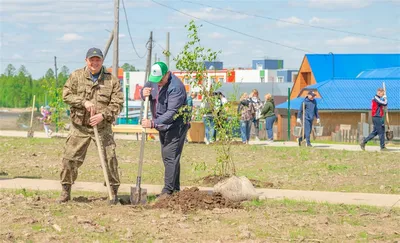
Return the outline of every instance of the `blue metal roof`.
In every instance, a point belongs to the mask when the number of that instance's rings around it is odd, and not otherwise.
[[[324,82],[306,87],[305,89],[316,89],[322,97],[317,99],[318,109],[321,110],[369,110],[371,107],[371,101],[376,92],[377,88],[382,87],[382,82],[385,82],[388,100],[388,110],[396,110],[400,111],[400,79],[365,79],[359,78],[357,79],[338,79],[326,81]],[[297,110],[300,109],[301,102],[304,98],[300,97],[295,99],[291,100],[291,109]],[[277,108],[287,109],[287,101],[277,106]]]
[[[360,72],[370,69],[376,69],[392,67],[400,67],[400,54],[306,54],[307,59],[310,65],[312,71],[316,80],[316,82],[320,82],[332,79],[341,78],[347,78],[349,79],[356,78]]]
[[[392,68],[387,68],[377,69],[367,70],[360,73],[357,77],[358,78],[395,78],[399,79],[400,77],[400,67],[390,67]]]

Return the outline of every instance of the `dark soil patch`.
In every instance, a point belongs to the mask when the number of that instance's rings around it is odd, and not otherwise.
[[[202,184],[208,186],[213,186],[217,184],[219,182],[230,177],[225,176],[222,176],[210,175],[211,176],[207,176],[201,179]],[[255,188],[271,188],[275,185],[274,184],[270,182],[266,182],[254,179],[249,179]]]
[[[271,182],[267,182],[261,181],[254,179],[249,179],[255,188],[271,188],[275,185]]]
[[[183,212],[194,211],[201,209],[206,210],[211,210],[215,208],[230,208],[237,209],[242,208],[241,204],[237,202],[233,202],[229,200],[224,198],[220,193],[210,193],[206,191],[201,191],[196,187],[191,187],[193,188],[188,188],[180,192],[176,193],[169,197],[164,198],[157,200],[153,206],[153,208],[163,208],[175,210],[179,210]]]
[[[98,201],[106,201],[107,199],[107,197],[90,197],[78,196],[80,197],[75,197],[72,199],[74,202],[83,203],[90,203]]]
[[[203,185],[209,186],[213,186],[217,184],[219,182],[230,177],[226,176],[220,176],[214,175],[210,175],[208,176],[207,176],[201,179]]]

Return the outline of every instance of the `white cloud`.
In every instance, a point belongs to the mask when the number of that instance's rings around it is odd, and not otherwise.
[[[372,0],[308,0],[308,7],[329,10],[338,10],[355,9],[359,9],[364,8],[372,4]]]
[[[309,24],[311,25],[329,27],[335,27],[344,26],[346,23],[344,19],[334,18],[323,18],[313,17],[309,20]]]
[[[208,36],[209,38],[216,39],[220,39],[225,37],[224,35],[218,32],[212,32],[214,33],[210,33]]]
[[[369,39],[360,37],[355,37],[350,36],[346,37],[337,39],[331,39],[326,41],[327,46],[328,45],[335,46],[347,46],[364,45],[369,44],[371,41]]]
[[[16,59],[19,60],[24,58],[20,55],[18,54],[13,54],[12,59]]]
[[[82,23],[82,24],[77,23],[71,24],[52,23],[48,23],[43,25],[38,26],[39,29],[44,31],[53,32],[74,32],[81,33],[88,32],[101,31],[105,31],[106,27],[105,25],[96,25],[87,23],[87,24]]]
[[[291,27],[300,24],[304,24],[304,20],[301,19],[297,17],[293,16],[288,18],[283,19],[279,19],[282,21],[276,23],[276,26],[281,28],[286,27]]]
[[[2,33],[1,35],[2,41],[2,45],[7,46],[15,46],[19,45],[28,41],[32,38],[32,36],[28,34],[18,34]]]
[[[377,28],[373,31],[377,34],[386,35],[390,35],[399,34],[400,32],[400,30],[398,29],[393,28],[389,28],[385,27],[387,28]]]
[[[63,41],[67,42],[79,40],[82,40],[83,38],[83,37],[75,33],[67,33],[65,34],[60,38],[57,39]]]
[[[195,11],[187,9],[180,9],[180,12],[181,11],[197,18],[198,18],[211,21],[216,20],[237,20],[249,18],[249,16],[242,14],[230,14],[221,10],[216,9],[212,8],[202,8],[199,10]],[[188,16],[181,13],[177,13],[177,16],[181,16],[180,17],[184,16],[187,18],[192,18]]]
[[[40,53],[53,53],[56,51],[52,50],[46,49],[42,49],[40,50],[36,50],[33,52]]]
[[[228,41],[228,44],[231,45],[243,45],[246,43],[244,41],[236,40],[232,40]]]

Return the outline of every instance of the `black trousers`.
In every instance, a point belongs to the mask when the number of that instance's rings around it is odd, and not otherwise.
[[[181,155],[185,141],[186,135],[190,124],[183,123],[179,125],[168,130],[163,132],[159,132],[160,141],[161,145],[161,152],[164,165],[165,169],[164,180],[164,187],[161,193],[166,193],[171,194],[175,191],[180,191],[180,161]]]
[[[383,148],[385,147],[385,127],[384,123],[383,118],[379,117],[374,117],[372,118],[373,124],[373,130],[370,135],[366,138],[364,139],[363,143],[365,144],[369,141],[373,139],[374,137],[378,135],[380,140],[380,147]]]

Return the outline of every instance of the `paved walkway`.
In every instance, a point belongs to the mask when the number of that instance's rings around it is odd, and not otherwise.
[[[313,148],[318,149],[331,149],[338,150],[357,151],[361,151],[360,145],[342,144],[331,144],[313,143]],[[250,141],[250,145],[263,145],[275,147],[298,147],[298,144],[295,142],[278,142],[256,141]],[[0,136],[13,137],[27,137],[27,131],[10,131],[0,130]],[[115,139],[128,140],[135,140],[137,139],[136,135],[120,134],[115,134]],[[380,150],[379,146],[366,146],[366,151],[373,152],[379,152]],[[400,152],[400,146],[388,146],[389,152]],[[38,132],[34,131],[34,137],[43,138],[47,138],[44,132]],[[53,133],[52,136],[57,137],[67,137],[68,133]],[[141,137],[139,135],[139,140]]]
[[[289,190],[275,189],[256,189],[260,194],[260,199],[290,199],[332,203],[339,204],[364,205],[388,207],[400,207],[400,195],[388,194],[351,193],[334,192],[312,191]],[[0,179],[0,189],[20,189],[22,188],[34,190],[51,190],[60,191],[60,185],[59,181],[53,180],[31,179],[15,178],[17,179]],[[103,185],[103,183],[93,182],[77,182],[73,187],[73,191],[81,191],[104,192],[106,195],[106,189]],[[142,187],[147,189],[149,194],[161,193],[162,185],[148,185],[142,185]],[[122,184],[119,191],[130,194],[130,188],[135,185]],[[200,190],[212,191],[212,188],[208,187],[200,187]],[[76,196],[79,193],[75,193]]]
[[[312,143],[313,147],[311,148],[316,149],[330,149],[337,150],[356,151],[362,151],[359,145],[355,144],[330,144],[316,143]],[[295,142],[274,142],[258,141],[260,142],[254,141],[250,141],[250,144],[255,145],[264,145],[274,147],[298,147],[298,144]],[[380,147],[378,146],[370,146],[366,145],[366,151],[371,152],[380,152]],[[387,146],[388,150],[388,152],[400,152],[400,146]]]

